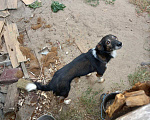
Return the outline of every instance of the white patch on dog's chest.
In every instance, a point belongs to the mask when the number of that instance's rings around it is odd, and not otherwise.
[[[114,51],[112,51],[111,55],[114,59],[115,58],[117,54],[115,49]]]
[[[92,50],[93,57],[94,56],[96,58],[97,58],[96,51],[94,47]]]

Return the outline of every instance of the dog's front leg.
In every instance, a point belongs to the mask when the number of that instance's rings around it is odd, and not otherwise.
[[[105,79],[101,76],[104,76],[97,73],[96,75],[98,78],[98,82],[101,83],[105,81]]]

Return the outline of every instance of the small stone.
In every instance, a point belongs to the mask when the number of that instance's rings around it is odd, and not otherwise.
[[[3,116],[3,112],[0,108],[0,120],[3,120],[4,114]]]
[[[130,22],[132,22],[132,19],[129,19]]]
[[[66,52],[66,54],[67,56],[69,52]]]

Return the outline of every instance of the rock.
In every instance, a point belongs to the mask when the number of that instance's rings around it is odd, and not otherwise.
[[[5,101],[5,97],[1,92],[0,94],[0,103],[4,103]]]
[[[2,85],[4,86],[0,86],[0,92],[3,93],[7,94],[8,89],[8,85]]]
[[[1,102],[0,105],[0,109],[3,109],[4,106]]]
[[[0,120],[3,120],[4,114],[3,116],[3,112],[0,108]]]
[[[19,68],[12,68],[10,69],[4,69],[4,72],[1,74],[0,79],[0,83],[2,84],[4,84],[7,83],[5,84],[9,83],[13,83],[18,81],[18,77],[16,76],[18,71],[22,70]]]

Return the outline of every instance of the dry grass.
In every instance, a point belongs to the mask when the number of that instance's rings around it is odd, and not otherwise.
[[[138,14],[145,12],[147,12],[150,16],[150,0],[129,0],[129,2],[135,5],[136,5],[136,10]]]
[[[64,120],[96,120],[100,119],[100,98],[99,100],[100,94],[103,90],[96,91],[92,91],[92,88],[89,88],[85,91],[84,91],[82,95],[79,99],[80,100],[74,103],[75,105],[71,107],[66,110],[62,111],[60,115],[59,114],[59,119]]]
[[[135,83],[149,81],[150,79],[150,68],[148,67],[141,67],[143,68],[138,68],[134,73],[129,75],[128,77],[129,81],[129,83],[132,87]]]

